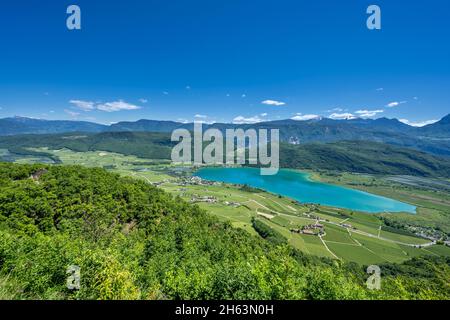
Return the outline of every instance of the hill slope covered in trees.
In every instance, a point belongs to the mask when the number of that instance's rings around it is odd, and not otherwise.
[[[282,167],[305,169],[315,169],[375,174],[410,175],[419,176],[450,177],[450,162],[448,158],[437,157],[421,151],[374,142],[348,141],[342,141],[333,143],[319,143],[300,145],[282,145],[280,153],[280,163]]]
[[[328,143],[311,143],[299,145],[293,145],[282,143],[280,149],[280,158],[281,166],[287,168],[342,171],[377,174],[391,174],[439,177],[450,177],[450,163],[447,157],[440,157],[412,149],[375,142],[347,141]],[[0,148],[4,148],[15,154],[37,154],[26,149],[28,148],[45,147],[51,149],[58,149],[67,148],[77,152],[94,151],[106,151],[152,159],[170,159],[171,148],[176,144],[170,141],[170,136],[165,133],[131,132],[108,132],[96,134],[77,133],[50,135],[27,135],[4,137],[0,137]],[[48,156],[55,158],[54,154]]]

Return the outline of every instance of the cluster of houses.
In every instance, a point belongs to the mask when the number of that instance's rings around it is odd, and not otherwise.
[[[217,203],[218,201],[218,199],[216,197],[212,196],[202,196],[195,194],[193,195],[192,196],[190,202],[193,203],[201,203],[199,202],[208,203]],[[228,206],[236,208],[241,206],[241,204],[237,202],[225,201],[222,203]],[[185,191],[186,191],[186,189],[182,189]]]
[[[216,203],[218,199],[212,196],[202,196],[194,195],[191,199],[191,203],[205,202],[206,203]]]
[[[430,228],[418,226],[407,226],[407,230],[413,233],[417,236],[433,241],[439,241],[439,240],[450,243],[450,235],[449,235],[442,231],[434,228]]]
[[[324,229],[324,225],[321,224],[317,222],[316,223],[308,225],[302,226],[302,228],[300,229],[292,229],[289,231],[296,233],[304,234],[306,235],[310,235],[323,236],[325,233]]]
[[[217,185],[221,183],[205,180],[201,179],[200,177],[192,176],[193,177],[184,178],[179,184],[180,186],[197,185],[207,185],[205,186]]]

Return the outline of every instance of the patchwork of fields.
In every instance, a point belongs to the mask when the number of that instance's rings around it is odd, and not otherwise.
[[[290,245],[304,253],[366,265],[386,262],[399,263],[416,256],[429,255],[443,255],[450,256],[450,247],[433,244],[428,240],[417,237],[407,232],[387,227],[378,216],[346,210],[299,203],[290,199],[251,188],[217,183],[209,183],[190,178],[193,168],[175,166],[166,161],[145,159],[108,152],[75,152],[67,149],[55,150],[40,148],[33,151],[50,153],[57,156],[63,164],[74,164],[92,167],[101,167],[123,175],[141,179],[154,184],[174,195],[197,204],[223,221],[229,221],[233,226],[241,228],[254,235],[259,236],[252,225],[252,219],[256,219],[282,235]],[[312,224],[322,224],[324,234],[316,235],[297,232]],[[19,163],[42,162],[42,158],[20,157],[12,160]],[[434,210],[421,202],[421,210]],[[445,202],[440,206],[447,206]],[[369,187],[364,189],[371,191]]]

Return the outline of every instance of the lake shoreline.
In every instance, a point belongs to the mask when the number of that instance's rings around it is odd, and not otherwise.
[[[242,167],[238,168],[210,167],[204,167],[196,171],[194,175],[206,180],[242,185],[246,185],[293,199],[302,203],[315,204],[330,207],[357,211],[369,214],[400,213],[417,214],[417,207],[397,200],[356,189],[320,181],[313,173],[290,168],[280,170],[278,174],[274,176],[259,176],[259,168],[254,168]]]

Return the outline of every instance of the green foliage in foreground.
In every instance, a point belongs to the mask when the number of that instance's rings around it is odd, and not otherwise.
[[[189,204],[139,180],[121,178],[102,169],[89,169],[77,166],[53,166],[0,164],[0,299],[359,299],[384,298],[389,299],[450,298],[449,288],[439,282],[424,281],[434,277],[433,273],[425,279],[413,273],[390,275],[383,278],[383,291],[371,292],[365,289],[365,275],[359,267],[329,260],[310,259],[286,245],[276,245],[220,222],[197,207]],[[81,290],[72,292],[66,288],[67,269],[71,264],[81,267]],[[449,277],[448,262],[430,260],[441,277]],[[34,173],[41,173],[34,180],[29,177]]]

